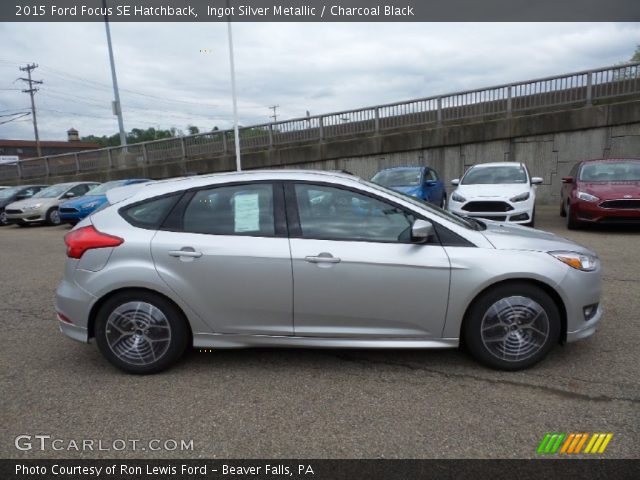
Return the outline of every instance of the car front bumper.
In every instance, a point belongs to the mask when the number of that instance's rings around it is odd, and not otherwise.
[[[36,209],[34,210],[26,210],[18,212],[13,210],[5,211],[6,218],[9,223],[38,223],[46,221],[46,210],[40,209]]]
[[[519,224],[526,224],[532,221],[534,207],[532,203],[526,202],[525,205],[520,205],[507,202],[513,209],[506,212],[489,211],[477,212],[473,212],[462,209],[467,204],[471,201],[461,202],[453,202],[450,198],[448,208],[453,213],[463,216],[482,218],[490,220]],[[498,201],[504,201],[502,198]]]
[[[640,208],[603,208],[599,206],[601,202],[596,203],[594,202],[578,201],[571,205],[571,209],[577,220],[583,222],[620,224],[625,223],[636,224],[640,224]]]

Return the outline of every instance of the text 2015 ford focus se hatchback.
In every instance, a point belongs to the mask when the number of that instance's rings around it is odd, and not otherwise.
[[[57,311],[61,331],[83,343],[94,337],[102,353],[115,366],[132,373],[153,373],[174,364],[189,345],[201,348],[281,347],[376,348],[449,348],[464,344],[476,359],[492,367],[507,370],[524,369],[543,359],[555,344],[577,340],[593,334],[601,317],[601,264],[595,253],[562,237],[523,227],[463,218],[347,174],[285,170],[209,175],[120,188],[107,192],[110,205],[81,222],[65,238],[68,257],[65,276],[57,291]]]

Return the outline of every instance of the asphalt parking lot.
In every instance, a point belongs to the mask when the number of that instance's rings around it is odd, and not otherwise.
[[[609,458],[635,458],[640,450],[640,278],[640,229],[602,229],[568,232],[554,207],[538,207],[537,227],[567,236],[598,251],[604,263],[604,319],[595,337],[555,349],[542,364],[521,373],[496,372],[480,366],[462,351],[233,350],[210,353],[192,352],[178,365],[164,374],[143,377],[126,375],[114,369],[100,355],[95,344],[83,345],[60,335],[54,313],[54,291],[62,275],[65,260],[62,238],[68,227],[0,228],[0,325],[2,329],[0,355],[0,458],[275,458],[503,458],[532,457],[545,432],[611,432],[615,435],[603,456]],[[19,451],[13,446],[16,435],[49,435],[67,441],[101,440],[111,448],[115,439],[193,440],[193,451],[108,450],[80,453],[72,449]]]

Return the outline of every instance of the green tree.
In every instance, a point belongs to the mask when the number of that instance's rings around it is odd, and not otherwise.
[[[190,135],[194,135],[200,133],[198,126],[190,125],[187,128],[189,136]]]
[[[634,53],[630,59],[630,62],[640,62],[640,44],[636,46],[636,49]]]

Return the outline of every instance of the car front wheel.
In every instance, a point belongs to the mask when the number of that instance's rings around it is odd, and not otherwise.
[[[60,225],[61,221],[60,219],[59,210],[56,208],[52,208],[47,212],[46,216],[47,222],[50,225]]]
[[[180,310],[168,300],[158,295],[144,291],[130,291],[120,293],[109,299],[102,305],[96,317],[95,330],[96,341],[101,352],[109,362],[128,373],[141,374],[157,373],[170,367],[183,355],[190,338],[186,319]]]
[[[463,327],[463,336],[465,344],[472,355],[479,361],[493,368],[512,371],[528,368],[542,360],[559,340],[560,330],[560,316],[558,308],[552,298],[542,289],[532,284],[521,282],[516,282],[506,285],[501,285],[486,292],[476,300],[467,313]]]

